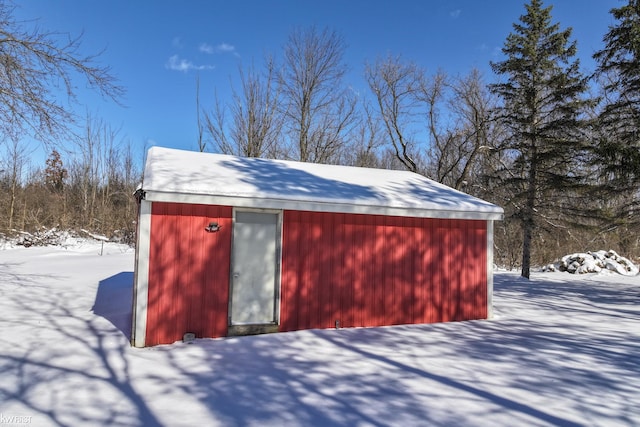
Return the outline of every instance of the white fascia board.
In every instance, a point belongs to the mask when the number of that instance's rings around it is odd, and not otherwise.
[[[140,212],[138,220],[138,239],[136,247],[136,269],[135,273],[132,327],[132,344],[136,347],[144,347],[146,338],[147,315],[148,299],[149,265],[150,244],[151,232],[151,202],[147,200],[140,200]]]
[[[146,201],[213,205],[252,208],[287,210],[359,214],[446,219],[491,220],[501,220],[503,216],[502,209],[498,208],[494,210],[465,210],[427,209],[396,207],[380,205],[376,206],[372,205],[341,203],[334,203],[288,200],[271,198],[241,197],[193,194],[154,191],[146,190],[145,197]]]

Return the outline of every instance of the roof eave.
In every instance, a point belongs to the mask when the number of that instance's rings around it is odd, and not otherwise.
[[[503,220],[503,208],[489,204],[474,210],[463,209],[401,207],[338,202],[332,203],[321,201],[309,201],[289,199],[248,197],[221,195],[180,193],[145,190],[145,199],[152,202],[161,202],[214,205],[264,209],[292,210],[322,212],[360,214],[451,219],[486,220]]]

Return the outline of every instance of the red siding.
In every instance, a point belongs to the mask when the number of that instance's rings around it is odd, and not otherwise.
[[[281,331],[334,327],[336,319],[345,327],[437,322],[487,318],[486,221],[391,217],[364,215],[285,211],[283,220],[281,306]]]
[[[227,320],[232,222],[232,207],[154,202],[152,207],[149,266],[148,307],[146,345],[170,343],[182,339],[184,332],[193,332],[199,337],[218,337],[227,335]],[[219,232],[207,233],[204,228],[214,220],[222,226]]]

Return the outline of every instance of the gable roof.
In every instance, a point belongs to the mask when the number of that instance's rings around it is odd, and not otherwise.
[[[153,147],[148,151],[142,186],[146,200],[189,203],[212,204],[241,207],[369,214],[420,217],[481,219],[502,219],[503,209],[495,205],[456,190],[412,172],[253,158]]]

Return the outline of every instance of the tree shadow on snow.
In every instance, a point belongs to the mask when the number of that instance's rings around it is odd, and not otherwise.
[[[573,427],[584,423],[633,425],[638,415],[637,409],[627,403],[635,397],[640,375],[638,334],[632,327],[640,318],[632,306],[640,307],[639,294],[591,283],[577,290],[571,283],[543,281],[533,282],[498,274],[495,281],[497,302],[517,309],[496,320],[423,325],[303,331],[261,336],[194,341],[193,345],[170,346],[162,348],[175,371],[180,373],[178,382],[168,383],[161,372],[150,378],[161,393],[179,387],[198,399],[223,425],[311,425],[334,426],[365,424],[374,426],[391,425],[476,425],[479,420],[516,425],[552,425]]]
[[[92,313],[88,311],[82,294],[68,289],[58,293],[55,286],[66,278],[45,275],[23,278],[15,286],[4,293],[0,304],[5,310],[2,329],[11,333],[0,334],[0,393],[0,412],[6,414],[20,407],[18,415],[28,416],[33,425],[75,426],[80,425],[141,426],[163,426],[130,380],[132,375],[128,356],[129,344],[120,333],[128,334],[131,305],[132,272],[123,272],[100,282]],[[7,265],[5,277],[20,277],[25,276]],[[108,319],[118,330],[103,320]]]

